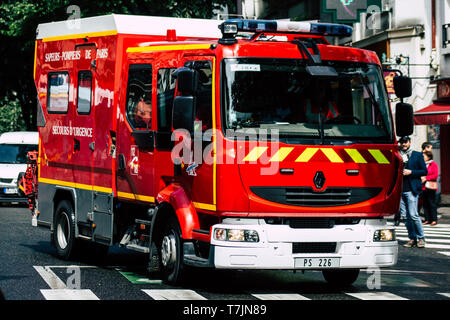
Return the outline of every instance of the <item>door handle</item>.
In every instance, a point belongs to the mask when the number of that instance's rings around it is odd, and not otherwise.
[[[80,151],[80,142],[79,140],[74,138],[74,152],[79,151]]]

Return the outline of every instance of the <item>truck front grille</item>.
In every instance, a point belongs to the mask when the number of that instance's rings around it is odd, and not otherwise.
[[[320,217],[316,218],[304,217],[266,217],[264,219],[267,224],[276,225],[287,225],[291,228],[298,229],[328,229],[332,228],[336,225],[354,225],[359,223],[361,219],[356,217]]]
[[[250,187],[250,190],[256,195],[266,200],[278,203],[297,206],[312,207],[327,207],[348,205],[366,201],[378,195],[382,190],[382,188],[348,187],[331,187],[327,188],[323,191],[318,191],[314,190],[310,187]]]
[[[293,243],[292,249],[292,253],[294,254],[303,253],[335,253],[336,249],[336,242],[299,242],[297,243]]]

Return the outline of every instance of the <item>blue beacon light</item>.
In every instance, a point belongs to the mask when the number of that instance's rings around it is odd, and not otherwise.
[[[305,33],[330,36],[334,36],[347,37],[352,35],[352,27],[342,24],[322,23],[287,21],[265,20],[235,19],[228,19],[222,23],[219,27],[222,31],[224,38],[231,42],[236,43],[232,41],[238,32],[251,32],[296,33]]]

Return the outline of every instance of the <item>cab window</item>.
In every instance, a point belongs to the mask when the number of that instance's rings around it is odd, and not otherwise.
[[[177,69],[175,68],[162,68],[158,70],[157,79],[157,113],[158,131],[163,132],[171,132],[171,127],[172,107],[174,98],[176,82],[173,76],[173,72]]]
[[[199,83],[198,83],[196,115],[195,120],[200,123],[195,125],[202,126],[199,128],[202,131],[212,128],[212,65],[210,61],[187,61],[185,64],[186,67],[194,69],[199,73],[198,77]]]
[[[129,122],[134,129],[151,129],[152,105],[152,66],[149,64],[134,64],[129,66],[126,105],[126,113]]]

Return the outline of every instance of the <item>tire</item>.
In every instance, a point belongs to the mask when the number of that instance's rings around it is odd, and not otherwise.
[[[184,271],[181,235],[180,228],[178,222],[175,218],[169,218],[163,230],[164,230],[158,242],[158,250],[161,274],[164,281],[171,285],[176,285],[182,283]]]
[[[67,260],[71,259],[75,256],[77,247],[77,242],[75,238],[75,220],[74,211],[71,203],[67,200],[63,200],[58,203],[55,215],[54,226],[54,242],[57,252],[58,257],[62,259]]]
[[[330,285],[340,287],[345,287],[350,286],[355,282],[358,277],[359,273],[359,269],[331,269],[327,270],[323,270],[322,273],[324,278]]]

